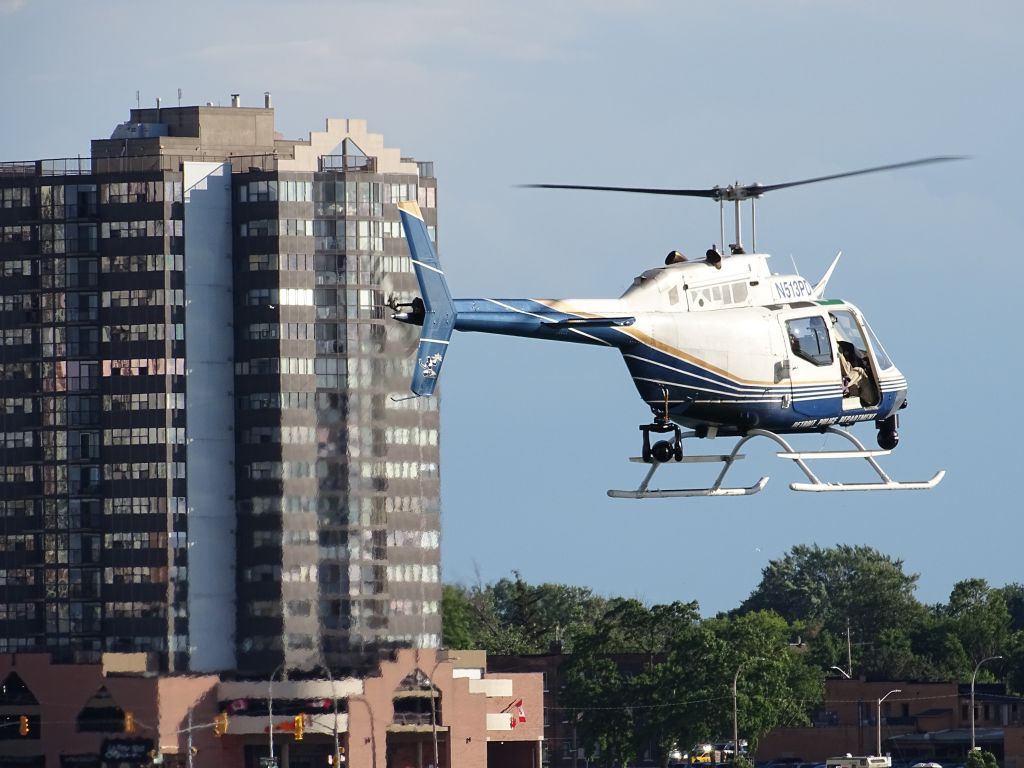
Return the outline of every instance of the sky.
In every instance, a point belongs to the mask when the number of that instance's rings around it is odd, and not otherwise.
[[[581,0],[498,2],[454,0],[180,2],[159,6],[135,2],[0,0],[0,161],[88,155],[90,138],[106,138],[136,103],[181,103],[262,105],[264,90],[273,94],[278,129],[288,138],[305,138],[329,117],[361,118],[406,155],[436,162],[440,255],[455,296],[600,298],[618,296],[642,270],[661,265],[670,249],[699,256],[718,236],[718,207],[709,201],[522,189],[525,182],[680,187],[787,181],[936,155],[967,155],[969,160],[777,191],[758,205],[758,243],[778,272],[798,271],[815,283],[838,251],[845,253],[827,292],[859,306],[910,383],[909,407],[901,416],[901,444],[884,465],[896,479],[921,480],[944,468],[948,477],[932,492],[799,494],[787,489],[799,470],[754,441],[732,479],[749,485],[763,473],[772,478],[762,494],[738,499],[613,500],[606,489],[637,487],[643,470],[626,459],[639,451],[638,425],[650,417],[614,350],[473,334],[456,334],[442,376],[443,579],[471,586],[519,573],[530,583],[561,582],[654,603],[697,599],[705,616],[734,607],[756,587],[763,568],[798,544],[862,544],[902,560],[907,571],[920,574],[918,599],[943,602],[958,579],[981,577],[996,586],[1019,581],[1020,502],[1013,502],[1021,451],[1016,421],[1024,378],[1018,329],[1022,223],[1014,182],[1023,176],[1024,65],[1017,51],[1024,7],[1017,2],[742,0],[726,2]],[[688,486],[714,479],[676,467],[672,485]],[[819,435],[799,442],[803,448],[837,447]],[[856,476],[856,472],[822,466],[829,480]],[[870,423],[854,433],[873,445]],[[732,446],[721,439],[706,448],[723,453]]]

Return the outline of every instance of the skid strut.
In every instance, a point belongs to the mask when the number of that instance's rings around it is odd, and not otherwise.
[[[740,439],[729,454],[682,455],[682,439],[699,436],[691,431],[683,433],[673,424],[657,423],[639,427],[644,433],[644,448],[642,457],[634,457],[631,461],[650,464],[649,470],[636,490],[608,490],[608,496],[615,498],[660,498],[751,495],[760,492],[768,482],[768,476],[762,476],[753,486],[723,487],[724,479],[734,463],[744,457],[739,451],[745,443],[756,437],[766,437],[777,443],[783,450],[777,454],[780,458],[792,460],[807,477],[808,482],[792,482],[789,487],[794,491],[821,492],[894,490],[925,490],[935,487],[943,478],[946,471],[939,471],[928,481],[901,482],[892,480],[877,462],[876,457],[888,455],[889,450],[869,450],[847,430],[839,427],[826,427],[826,432],[842,437],[852,443],[853,450],[795,452],[790,444],[776,433],[761,429],[751,429]],[[650,484],[659,468],[666,464],[699,463],[706,462],[725,464],[711,486],[702,488],[651,489]],[[864,459],[879,477],[880,482],[862,483],[838,483],[824,482],[812,471],[807,462],[819,459]],[[650,447],[649,432],[665,433],[674,429],[675,433],[670,456],[664,447],[669,441],[663,441]]]

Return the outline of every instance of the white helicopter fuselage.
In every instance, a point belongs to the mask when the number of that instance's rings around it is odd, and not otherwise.
[[[619,299],[456,299],[454,329],[544,338],[618,347],[641,395],[653,410],[684,426],[709,429],[714,434],[742,434],[752,428],[766,428],[781,432],[808,431],[828,426],[884,419],[896,412],[906,400],[906,381],[876,341],[858,309],[843,301],[817,299],[819,291],[801,276],[772,274],[765,254],[729,256],[717,262],[701,261],[675,263],[643,272]],[[853,346],[864,381],[851,393],[842,358],[841,341]]]

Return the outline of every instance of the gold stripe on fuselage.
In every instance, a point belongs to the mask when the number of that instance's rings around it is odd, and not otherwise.
[[[687,362],[724,377],[738,384],[771,388],[787,387],[777,382],[745,379],[686,352],[653,338],[631,326],[613,328],[617,331],[632,338],[636,341],[668,355]],[[602,315],[574,310],[571,304],[562,300],[540,299],[533,300],[556,311],[572,314],[589,319],[602,317]],[[805,382],[800,382],[797,386],[816,386],[837,384],[832,378]]]

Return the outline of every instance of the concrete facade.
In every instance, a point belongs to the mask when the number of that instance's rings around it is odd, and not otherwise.
[[[133,110],[108,138],[93,140],[91,157],[0,163],[0,597],[0,653],[48,653],[55,661],[97,664],[104,653],[149,653],[153,668],[166,673],[238,672],[259,676],[281,667],[310,674],[326,665],[338,676],[375,668],[398,647],[433,648],[441,644],[439,398],[406,399],[419,329],[389,320],[388,298],[410,299],[418,290],[399,222],[397,203],[416,199],[436,241],[437,203],[433,163],[410,160],[360,120],[332,119],[302,140],[279,136],[268,97],[264,107],[188,106]]]

